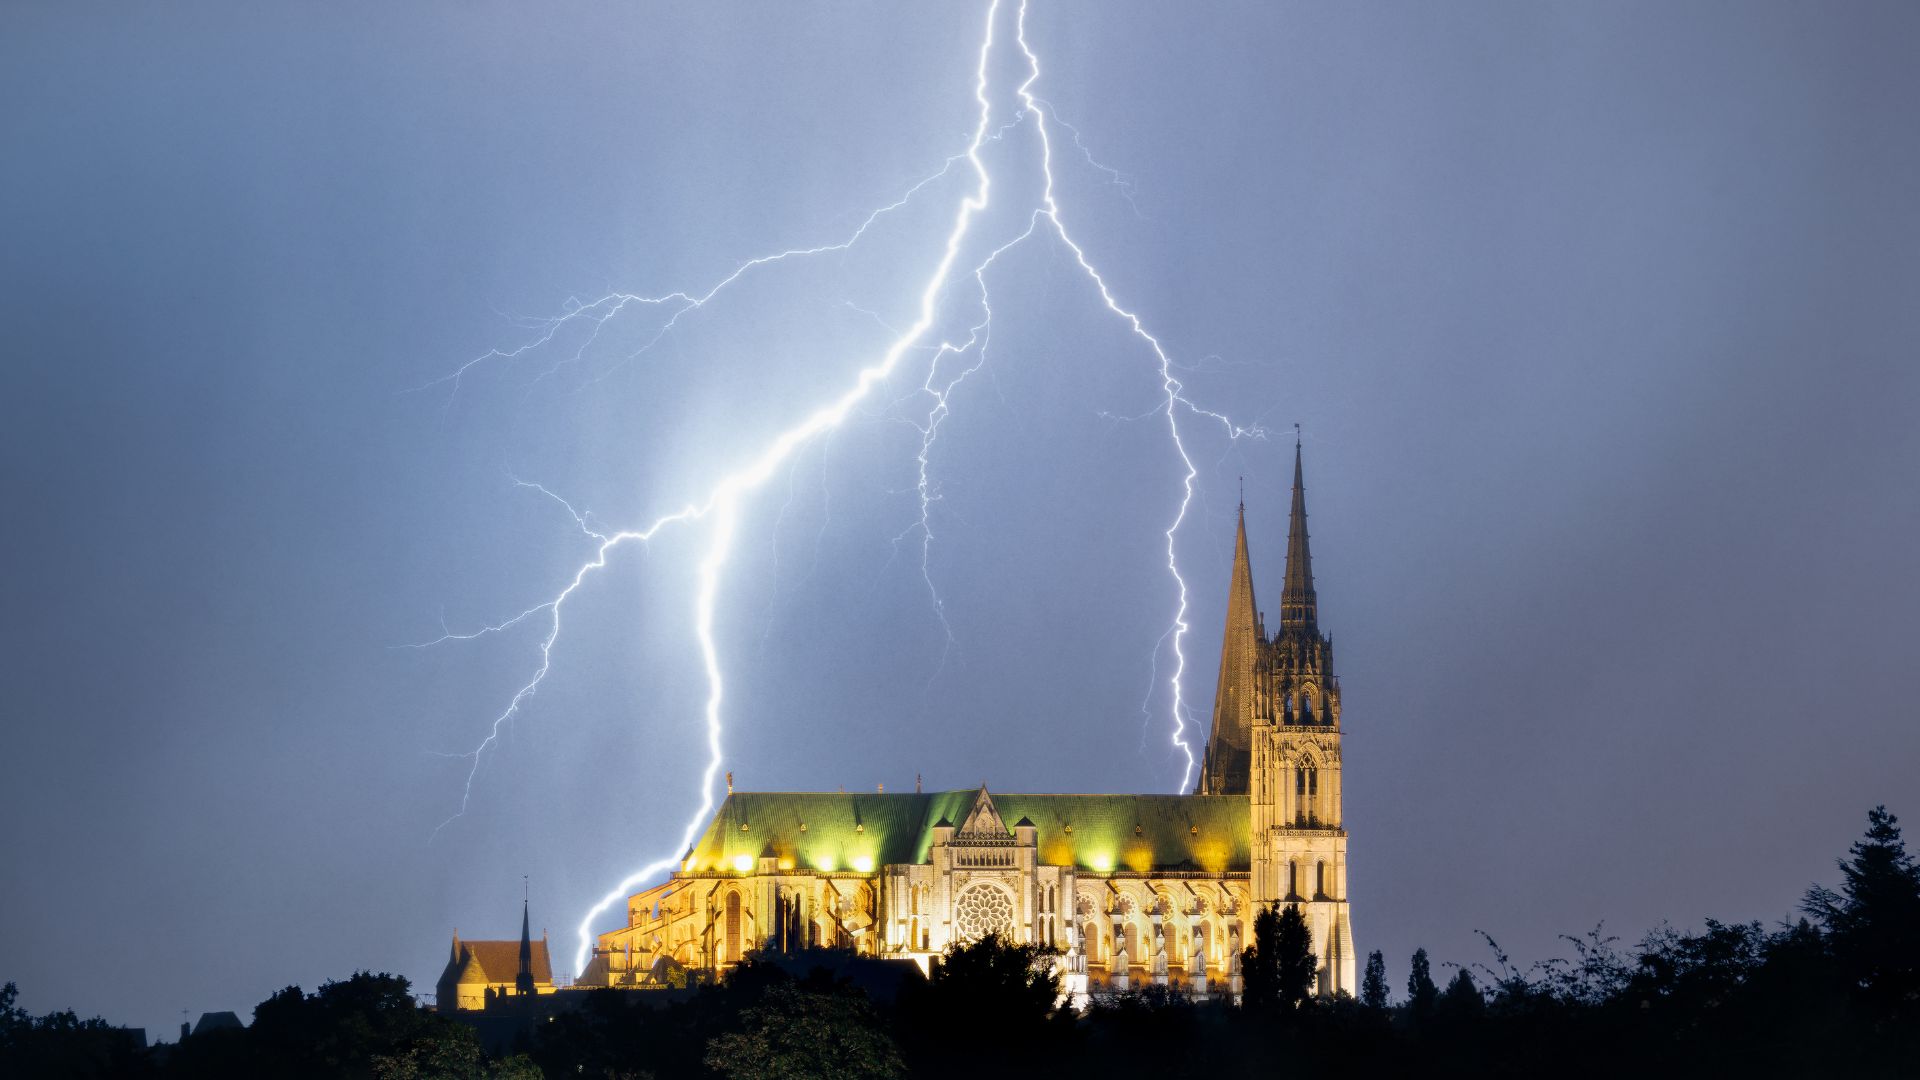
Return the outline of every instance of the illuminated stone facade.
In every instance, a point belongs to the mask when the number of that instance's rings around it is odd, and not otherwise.
[[[600,936],[577,986],[657,986],[679,971],[721,972],[755,948],[835,945],[873,956],[931,960],[950,944],[993,932],[1060,950],[1067,989],[1079,997],[1158,984],[1211,996],[1240,993],[1239,955],[1258,904],[1297,902],[1312,929],[1322,993],[1357,990],[1346,887],[1346,834],[1342,826],[1339,687],[1332,674],[1330,642],[1318,634],[1297,449],[1281,630],[1269,638],[1255,602],[1242,513],[1212,729],[1197,790],[1187,795],[1008,794],[977,790],[885,794],[732,792],[669,881],[629,898],[626,926]]]
[[[455,932],[448,962],[436,986],[436,1009],[441,1012],[483,1010],[490,1000],[511,996],[520,997],[555,993],[557,987],[552,977],[548,944],[544,934],[539,940],[531,939],[528,913],[523,904],[523,926],[520,940],[463,940]]]

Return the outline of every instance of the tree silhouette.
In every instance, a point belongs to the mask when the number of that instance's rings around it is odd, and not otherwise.
[[[1850,847],[1850,858],[1838,861],[1843,878],[1839,893],[1817,884],[1808,891],[1802,908],[1827,931],[1829,947],[1842,972],[1867,1007],[1875,1013],[1893,1018],[1920,1021],[1920,867],[1906,851],[1897,818],[1882,805],[1870,810],[1867,835]]]
[[[1256,911],[1250,942],[1242,951],[1243,1005],[1250,1009],[1266,1009],[1277,1005],[1280,998],[1278,965],[1279,947],[1279,919],[1277,904],[1270,903]]]
[[[1418,948],[1412,956],[1408,988],[1410,1013],[1417,1019],[1423,1019],[1431,1014],[1438,997],[1438,989],[1431,976],[1430,962],[1425,948]]]
[[[843,987],[813,993],[789,982],[769,989],[756,1005],[741,1013],[742,1030],[724,1033],[708,1041],[704,1064],[732,1080],[778,1080],[789,1077],[815,1077],[833,1080],[859,1080],[900,1076],[904,1068],[897,1046],[882,1027],[863,994]]]
[[[1437,1014],[1454,1023],[1477,1019],[1485,1009],[1485,1000],[1469,972],[1462,967],[1440,997],[1436,1008]]]
[[[1297,904],[1289,904],[1280,913],[1277,930],[1278,951],[1277,970],[1279,997],[1282,1005],[1289,1008],[1298,1008],[1311,999],[1317,962],[1313,952],[1311,932]]]
[[[1388,1006],[1390,997],[1385,974],[1384,958],[1380,951],[1376,950],[1369,954],[1363,979],[1360,1000],[1362,1005],[1371,1010],[1384,1011]]]
[[[1055,1011],[1061,992],[1054,951],[1041,945],[1014,945],[993,933],[972,942],[950,945],[923,983],[904,986],[899,1003],[901,1040],[917,1058],[909,1062],[915,1076],[976,1075],[978,1063],[973,1057],[952,1054],[951,1036],[955,1032],[991,1032],[998,1051],[1022,1055],[1025,1065],[1036,1069],[1059,1054],[1076,1018],[1070,1010]]]
[[[1282,1007],[1296,1009],[1311,996],[1313,978],[1317,965],[1312,951],[1311,934],[1296,904],[1289,904],[1282,908],[1276,903],[1270,903],[1256,913],[1251,944],[1242,953],[1243,1005],[1254,1010]]]

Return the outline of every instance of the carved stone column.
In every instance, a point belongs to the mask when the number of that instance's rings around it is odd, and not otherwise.
[[[1162,987],[1168,985],[1168,963],[1166,950],[1164,918],[1164,905],[1156,904],[1151,910],[1150,916],[1152,928],[1153,940],[1151,959],[1151,976],[1154,985]]]

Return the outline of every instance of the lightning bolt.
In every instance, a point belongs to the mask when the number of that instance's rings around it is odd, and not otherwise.
[[[931,567],[934,506],[941,498],[931,468],[940,431],[952,415],[955,391],[985,366],[993,313],[987,274],[1001,255],[1043,231],[1059,239],[1109,309],[1149,349],[1157,364],[1162,401],[1148,415],[1164,414],[1170,441],[1182,467],[1181,496],[1164,530],[1167,569],[1178,595],[1175,610],[1149,661],[1157,682],[1159,653],[1170,645],[1171,744],[1185,760],[1179,790],[1189,787],[1196,760],[1186,734],[1190,717],[1183,693],[1189,590],[1178,564],[1177,538],[1192,506],[1198,472],[1182,435],[1182,416],[1218,425],[1229,440],[1264,436],[1259,426],[1241,427],[1223,414],[1199,407],[1188,397],[1168,352],[1135,312],[1123,306],[1068,228],[1056,195],[1048,104],[1032,92],[1041,75],[1040,59],[1026,37],[1027,0],[1019,2],[1012,39],[1025,63],[1025,78],[1014,91],[1020,107],[995,130],[989,72],[1004,0],[989,0],[973,87],[979,113],[968,146],[893,202],[872,212],[844,240],[816,247],[788,249],[747,260],[707,289],[651,296],[615,292],[589,302],[571,304],[557,317],[532,324],[537,336],[515,349],[490,351],[413,390],[447,387],[450,404],[465,377],[477,366],[497,359],[511,362],[539,351],[576,323],[586,328],[582,344],[539,376],[542,380],[583,359],[607,323],[631,307],[663,309],[667,316],[621,363],[633,361],[672,331],[681,318],[703,308],[744,275],[769,265],[852,248],[879,219],[903,207],[926,187],[962,167],[971,175],[971,192],[960,199],[942,249],[920,291],[916,318],[844,389],[774,437],[747,463],[719,479],[703,497],[636,529],[604,531],[560,496],[540,485],[514,480],[562,505],[596,549],[555,596],[500,622],[463,634],[446,633],[426,646],[500,633],[527,622],[545,620],[536,669],[489,724],[483,741],[461,757],[471,759],[459,811],[440,828],[466,812],[482,758],[547,679],[567,603],[624,546],[647,543],[668,528],[703,529],[693,621],[708,690],[703,714],[709,756],[701,779],[701,803],[689,819],[675,853],[689,850],[714,809],[714,786],[722,764],[722,711],[726,689],[714,627],[717,602],[744,505],[808,442],[839,427],[934,329],[942,291],[953,280],[973,223],[989,205],[994,180],[981,155],[983,147],[1030,121],[1039,144],[1042,192],[1025,217],[1025,228],[961,272],[975,283],[979,315],[961,340],[943,340],[931,349],[928,372],[915,394],[928,403],[916,458],[918,519],[894,539],[896,548],[917,536],[921,575],[949,648],[955,641]],[[639,886],[674,868],[680,857],[672,853],[627,875],[586,912],[579,924],[575,971],[583,970],[591,952],[594,922]],[[1093,160],[1075,130],[1061,123],[1089,163],[1122,184],[1119,173]]]

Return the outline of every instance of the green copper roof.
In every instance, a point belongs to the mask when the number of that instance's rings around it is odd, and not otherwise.
[[[695,846],[686,868],[695,871],[750,869],[769,850],[783,865],[826,872],[869,871],[891,864],[929,862],[935,822],[964,823],[979,793],[974,790],[902,794],[781,793],[738,792],[729,795]],[[1245,872],[1249,866],[1250,805],[1246,796],[1019,794],[990,794],[1003,820],[1030,819],[1034,824],[1041,862],[1096,871],[1150,871]]]

